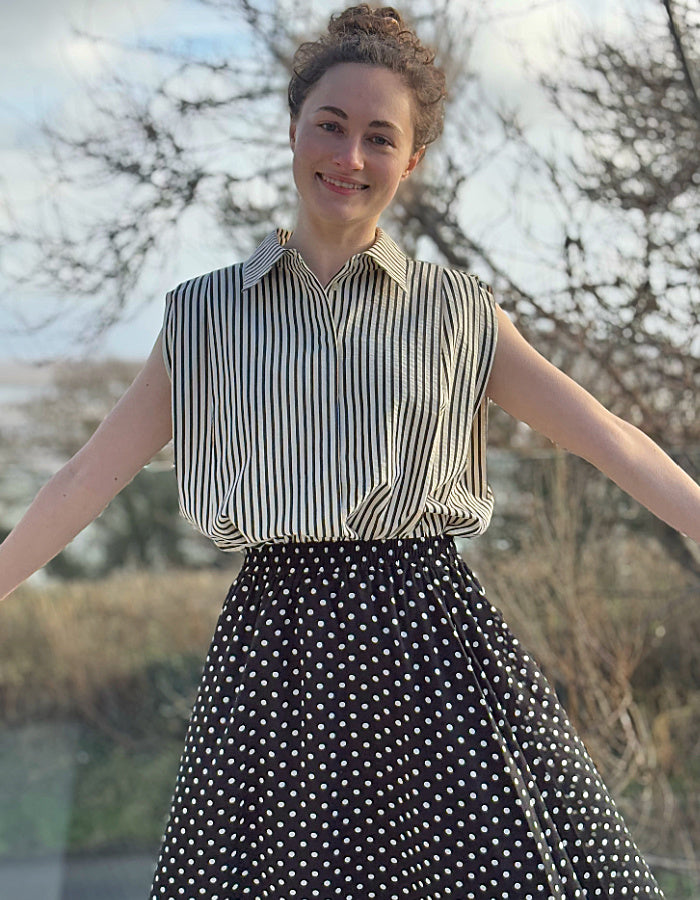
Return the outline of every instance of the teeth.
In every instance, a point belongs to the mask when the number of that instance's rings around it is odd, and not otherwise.
[[[330,177],[331,176],[321,175],[322,179],[327,182],[336,186],[348,189],[363,190],[365,186],[352,183],[346,182]]]

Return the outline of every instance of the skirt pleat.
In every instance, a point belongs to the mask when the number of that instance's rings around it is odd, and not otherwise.
[[[225,602],[210,649],[191,718],[172,805],[150,899],[269,900],[405,900],[663,897],[585,748],[538,666],[519,644],[456,549],[453,538],[440,536],[386,540],[270,543],[251,548]]]

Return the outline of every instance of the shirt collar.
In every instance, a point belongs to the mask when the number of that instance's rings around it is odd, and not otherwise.
[[[292,232],[284,229],[278,229],[269,233],[252,254],[243,264],[243,289],[248,289],[257,282],[275,266],[288,251],[284,246],[291,236]],[[407,289],[407,257],[398,246],[381,228],[377,228],[376,239],[372,246],[358,256],[369,257],[386,272],[405,293]]]

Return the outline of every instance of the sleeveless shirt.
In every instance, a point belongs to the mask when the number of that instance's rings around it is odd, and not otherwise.
[[[493,512],[493,495],[486,478],[487,382],[494,357],[497,333],[495,302],[491,289],[472,274],[407,257],[381,228],[372,247],[350,259],[324,288],[296,250],[284,248],[292,232],[271,231],[248,260],[185,281],[166,295],[163,337],[164,360],[172,382],[174,460],[181,513],[223,550],[238,550],[268,542],[413,537],[443,534],[468,537],[485,531]]]

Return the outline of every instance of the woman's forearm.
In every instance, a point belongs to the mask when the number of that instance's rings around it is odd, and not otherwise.
[[[615,417],[615,429],[610,430],[606,448],[603,439],[599,442],[595,453],[585,456],[619,486],[663,521],[700,544],[700,486],[663,451],[656,443],[634,426],[622,419]]]
[[[30,575],[56,556],[73,538],[98,516],[120,488],[114,483],[114,491],[107,490],[108,485],[103,483],[101,491],[81,474],[78,466],[71,460],[43,486],[20,521],[0,546],[0,600],[9,594]]]
[[[527,424],[559,446],[588,461],[663,521],[700,544],[700,486],[643,432],[607,410],[582,387],[550,363],[528,344],[499,306],[497,310],[499,335],[495,358],[487,388],[487,395],[507,412]]]
[[[170,403],[170,381],[164,367],[159,337],[147,362],[131,386],[87,443],[39,492],[23,517],[0,547],[0,599],[4,598],[31,574],[51,559],[102,511],[112,499],[170,439],[172,431]]]

